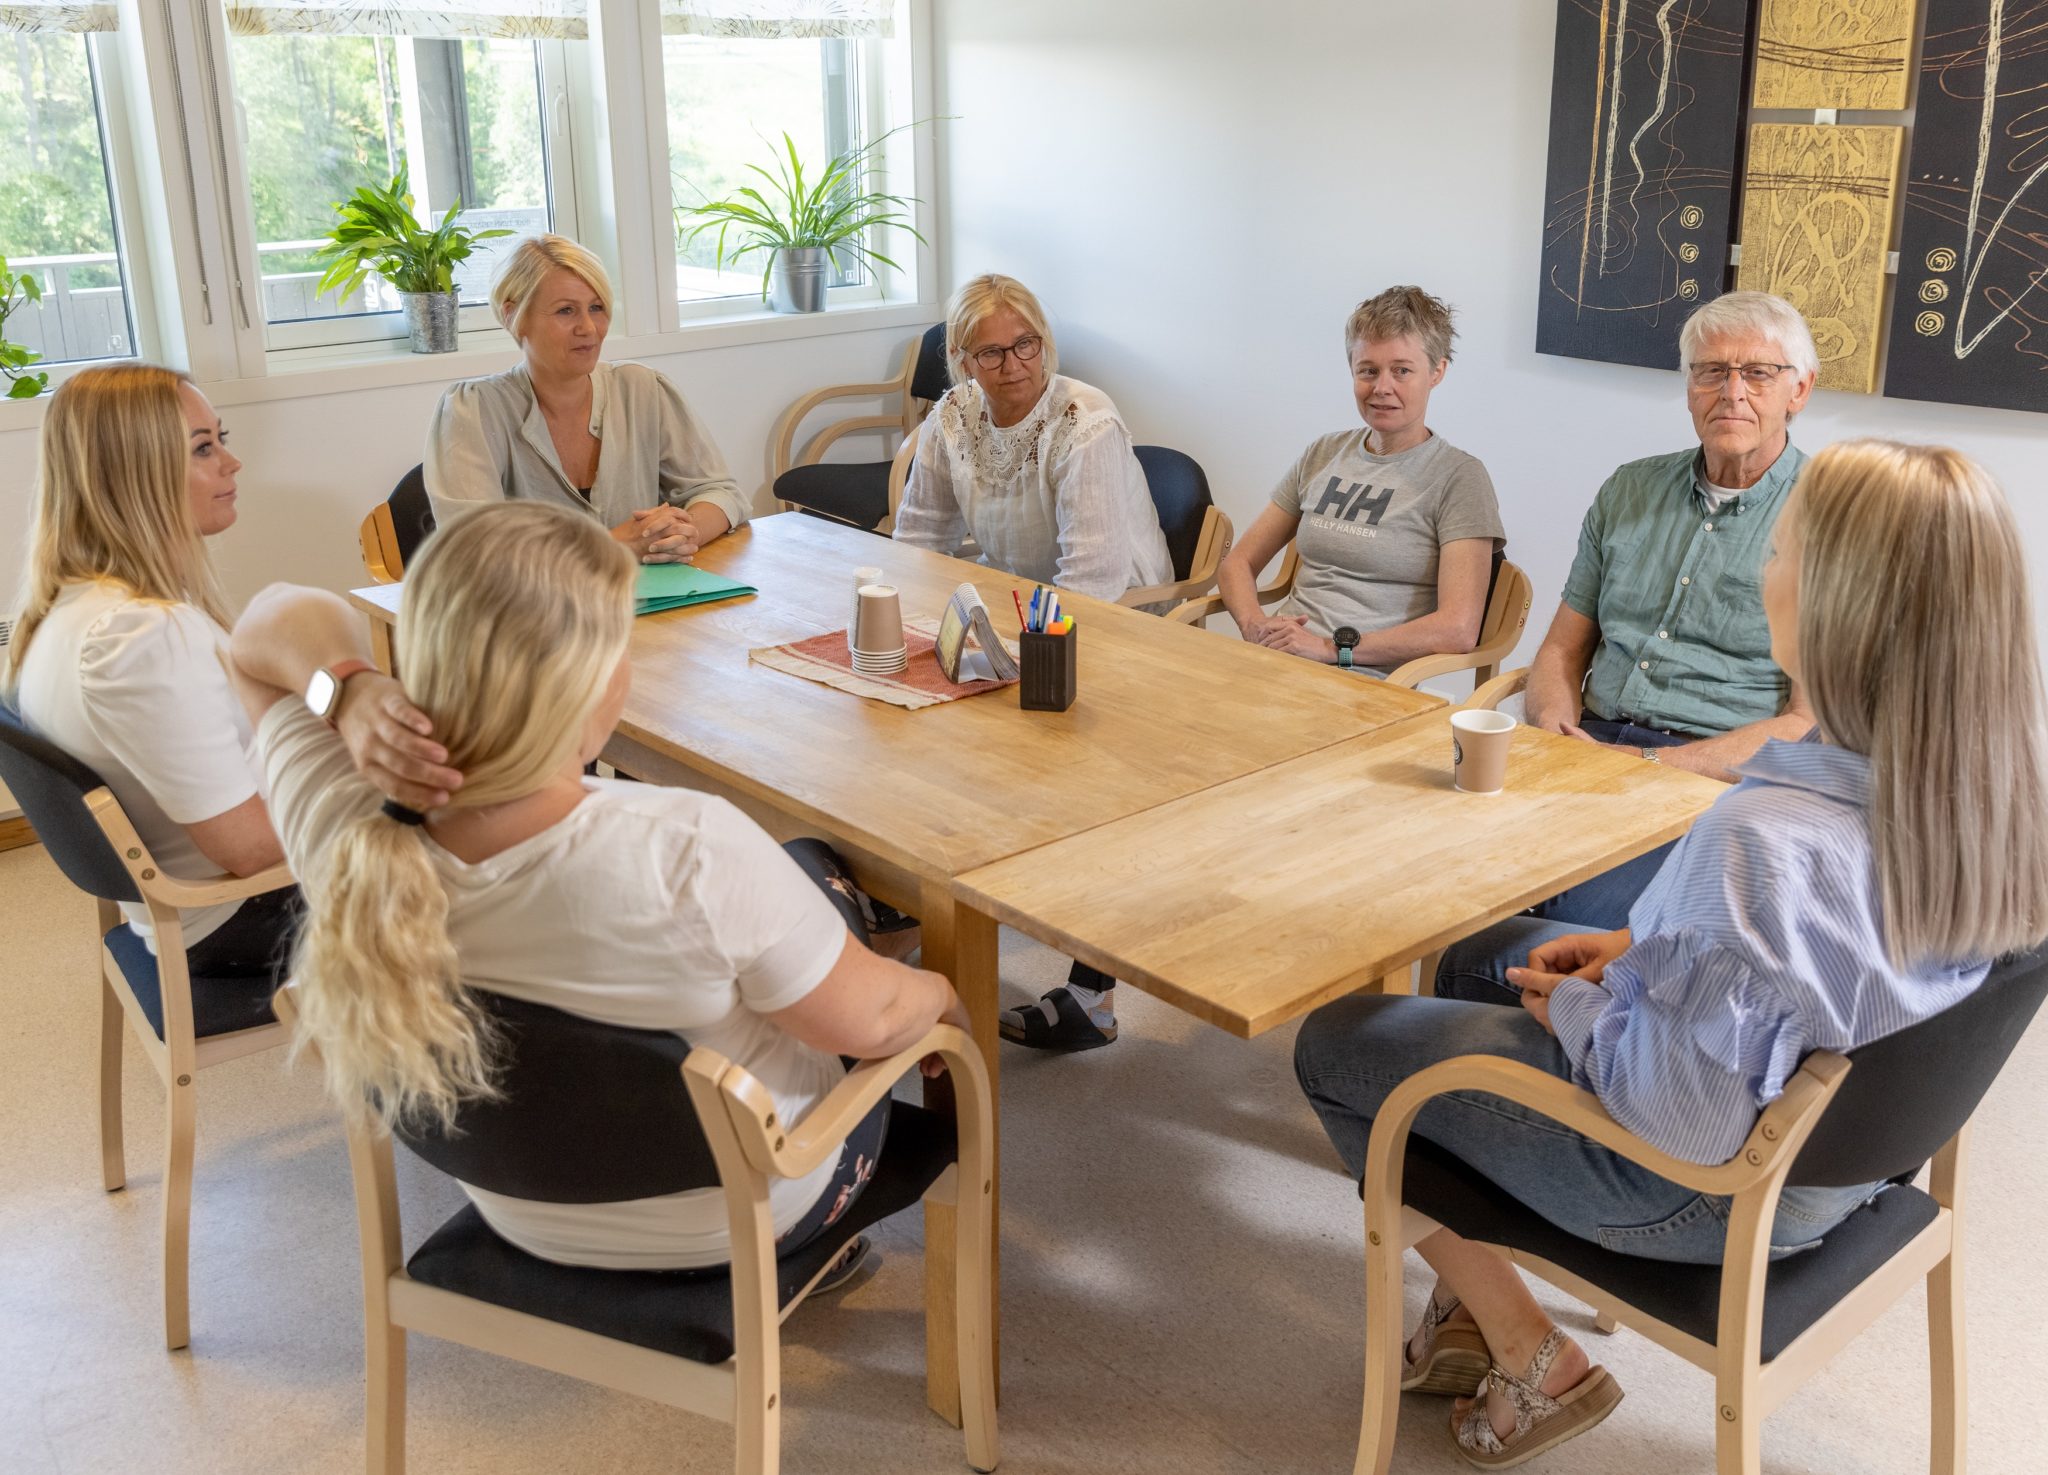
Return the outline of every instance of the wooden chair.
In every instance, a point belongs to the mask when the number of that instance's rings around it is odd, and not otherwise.
[[[770,436],[770,480],[782,510],[797,510],[885,533],[901,498],[901,480],[909,465],[900,452],[889,462],[825,463],[822,456],[837,439],[859,432],[896,431],[907,447],[930,408],[950,387],[945,358],[944,323],[932,326],[906,349],[899,371],[890,381],[827,387],[801,397],[784,412]],[[799,425],[818,407],[835,398],[873,398],[897,395],[899,405],[894,411],[855,416],[824,426],[797,451],[793,450]]]
[[[1965,1164],[1969,1120],[2048,993],[2048,953],[2040,950],[1999,963],[1976,993],[1938,1016],[1847,1054],[1811,1053],[1729,1162],[1709,1168],[1672,1159],[1616,1124],[1590,1093],[1520,1063],[1477,1055],[1446,1061],[1414,1076],[1389,1096],[1373,1125],[1364,1180],[1368,1309],[1365,1410],[1357,1475],[1384,1475],[1390,1464],[1399,1405],[1403,1252],[1439,1226],[1507,1250],[1517,1265],[1595,1306],[1604,1323],[1625,1324],[1715,1376],[1717,1475],[1758,1475],[1761,1421],[1914,1285],[1926,1283],[1932,1384],[1931,1470],[1937,1475],[1962,1475],[1965,1449],[1962,1264]],[[1686,1187],[1733,1196],[1723,1265],[1689,1267],[1618,1254],[1558,1229],[1411,1129],[1426,1102],[1452,1091],[1485,1092],[1539,1113]],[[1886,1179],[1893,1185],[1830,1232],[1818,1247],[1771,1263],[1768,1236],[1784,1186],[1854,1186]],[[1910,1181],[1931,1159],[1932,1173],[1925,1192]]]
[[[1213,589],[1217,568],[1233,542],[1234,530],[1229,519],[1213,502],[1205,473],[1191,457],[1172,449],[1155,446],[1133,446],[1167,541],[1174,578],[1170,583],[1128,589],[1116,602],[1131,608],[1195,598]]]
[[[175,1350],[189,1345],[189,1231],[196,1120],[195,1080],[200,1070],[284,1043],[285,1032],[270,1010],[271,978],[194,978],[188,971],[180,910],[245,898],[292,884],[292,876],[282,864],[245,879],[181,880],[162,874],[113,794],[90,768],[28,730],[13,708],[0,703],[0,774],[66,878],[96,899],[101,937],[98,1102],[103,1184],[110,1193],[126,1186],[122,1112],[123,1021],[166,1087],[167,1099],[162,1221],[162,1299],[166,1346]],[[155,930],[156,956],[122,918],[117,902],[145,904]]]
[[[766,1089],[742,1068],[669,1032],[625,1029],[481,991],[477,997],[499,1038],[501,1100],[465,1106],[453,1132],[405,1130],[405,1144],[434,1167],[487,1190],[545,1202],[594,1204],[723,1185],[733,1244],[731,1273],[630,1271],[558,1265],[526,1254],[493,1233],[473,1205],[455,1214],[408,1258],[404,1256],[390,1136],[358,1125],[348,1131],[361,1241],[368,1377],[366,1470],[372,1475],[403,1475],[407,1332],[421,1332],[733,1423],[740,1475],[771,1475],[780,1467],[780,1326],[848,1242],[867,1225],[925,1200],[928,1228],[950,1224],[960,1252],[952,1282],[926,1285],[927,1374],[934,1408],[959,1407],[971,1466],[990,1471],[998,1464],[992,1334],[992,1098],[977,1046],[957,1027],[939,1026],[897,1056],[856,1066],[795,1129],[781,1123]],[[958,1122],[891,1100],[888,1135],[875,1176],[845,1217],[815,1241],[778,1260],[768,1200],[770,1180],[804,1176],[833,1154],[900,1077],[931,1053],[943,1058],[952,1080]],[[278,1015],[296,1021],[289,988],[278,993]]]
[[[360,524],[359,537],[365,567],[374,582],[386,584],[402,581],[404,567],[436,525],[424,481],[423,466],[417,466],[403,476],[386,501],[372,508]]]
[[[1414,689],[1424,680],[1465,670],[1475,671],[1475,683],[1482,685],[1495,677],[1499,663],[1519,644],[1531,607],[1534,587],[1526,573],[1497,550],[1494,557],[1487,602],[1477,643],[1470,652],[1441,654],[1416,658],[1392,670],[1385,679],[1391,684]],[[1275,582],[1256,591],[1261,607],[1274,605],[1292,592],[1301,562],[1296,544],[1290,540]],[[1214,595],[1181,605],[1169,617],[1191,625],[1200,625],[1210,616],[1226,612],[1222,597]]]

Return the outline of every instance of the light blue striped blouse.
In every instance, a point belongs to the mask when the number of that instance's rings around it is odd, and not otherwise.
[[[1797,743],[1768,741],[1740,771],[1743,779],[1696,822],[1631,909],[1632,947],[1606,968],[1603,984],[1570,979],[1552,993],[1551,1019],[1579,1083],[1593,1091],[1616,1121],[1675,1158],[1705,1164],[1729,1159],[1809,1051],[1847,1051],[1934,1015],[1973,992],[1988,973],[1988,962],[1895,968],[1887,958],[1868,819],[1869,762],[1864,756],[1810,739]]]

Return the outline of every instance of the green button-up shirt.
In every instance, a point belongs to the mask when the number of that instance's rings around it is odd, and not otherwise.
[[[1584,519],[1577,553],[1562,596],[1566,604],[1596,623],[1601,634],[1582,697],[1594,715],[1689,735],[1714,735],[1782,713],[1789,694],[1788,678],[1772,659],[1761,593],[1761,571],[1769,554],[1771,530],[1806,456],[1790,444],[1758,483],[1709,513],[1705,494],[1703,458],[1698,448],[1628,463],[1609,476]]]

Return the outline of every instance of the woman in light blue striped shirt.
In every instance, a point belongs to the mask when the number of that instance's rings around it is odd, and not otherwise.
[[[1357,997],[1329,1005],[1306,1020],[1297,1043],[1297,1075],[1351,1175],[1361,1175],[1373,1116],[1397,1084],[1442,1059],[1482,1052],[1526,1062],[1592,1090],[1615,1120],[1675,1158],[1711,1165],[1729,1159],[1809,1051],[1850,1051],[1945,1010],[1980,985],[1993,958],[2048,935],[2048,793],[2040,680],[2021,542],[2005,499],[1982,468],[1954,451],[1862,441],[1834,447],[1809,462],[1778,525],[1763,587],[1775,661],[1809,692],[1818,726],[1803,743],[1768,742],[1674,851],[1618,933],[1587,935],[1527,916],[1502,923],[1480,955],[1526,948],[1529,966],[1506,971],[1521,1010],[1448,999]],[[1440,1276],[1403,1381],[1412,1390],[1468,1393],[1487,1371],[1486,1396],[1453,1414],[1452,1436],[1469,1461],[1487,1468],[1515,1462],[1598,1423],[1620,1398],[1620,1388],[1548,1319],[1505,1257],[1441,1229],[1416,1247]],[[1493,1097],[1458,1095],[1431,1102],[1414,1128],[1563,1229],[1617,1251],[1684,1263],[1720,1263],[1729,1201],[1674,1184],[1547,1120]],[[1773,1230],[1774,1256],[1809,1247],[1883,1188],[1785,1189]]]

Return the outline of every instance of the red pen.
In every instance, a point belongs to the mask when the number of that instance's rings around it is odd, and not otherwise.
[[[1028,623],[1021,600],[1017,590],[1013,588],[1012,594],[1013,603],[1016,607],[1020,623],[1020,630],[1027,628]]]

